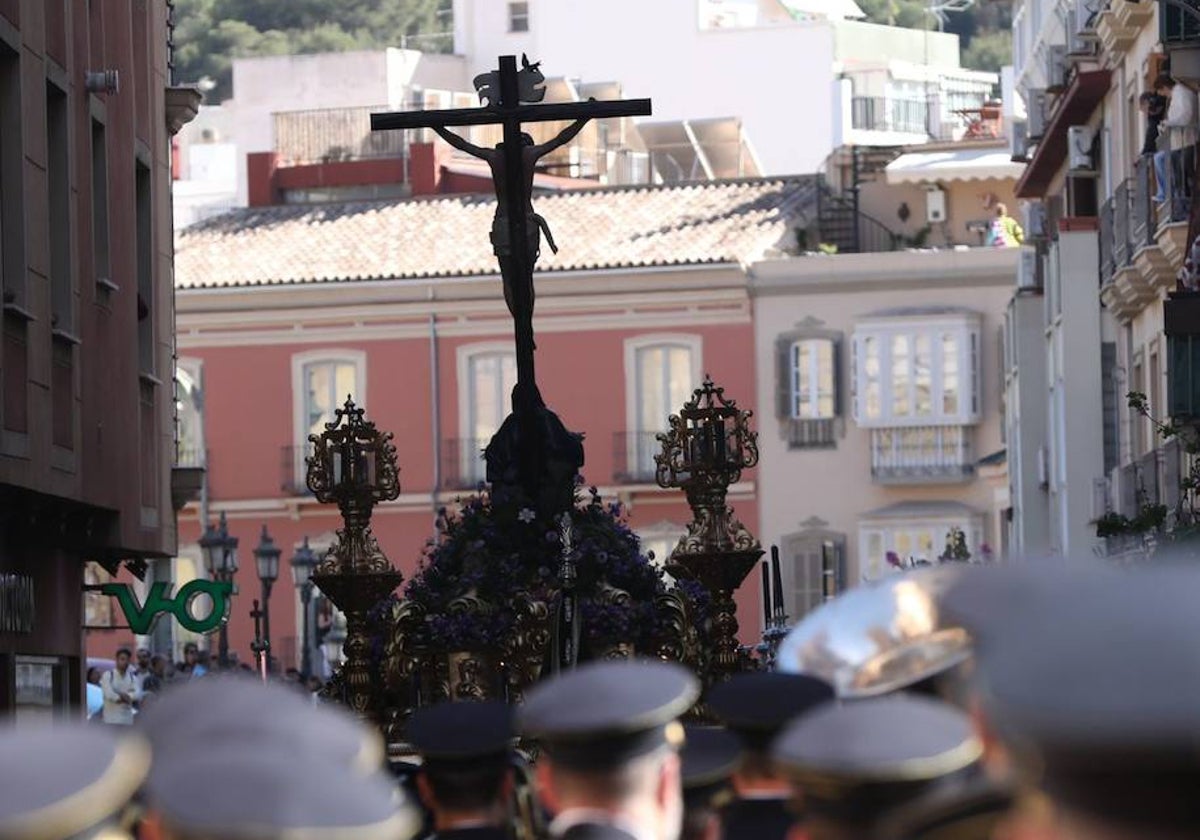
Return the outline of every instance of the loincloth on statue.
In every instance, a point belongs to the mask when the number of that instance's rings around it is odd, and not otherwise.
[[[540,253],[540,237],[544,234],[548,245],[553,253],[557,253],[557,248],[547,222],[539,214],[530,212],[526,217],[526,242],[527,252],[535,261]],[[507,216],[503,214],[497,214],[494,218],[490,238],[493,245],[493,253],[499,257],[511,257],[510,236]]]

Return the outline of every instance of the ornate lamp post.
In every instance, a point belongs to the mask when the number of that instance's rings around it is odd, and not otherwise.
[[[309,438],[315,450],[307,460],[307,486],[321,503],[337,503],[344,525],[330,549],[311,576],[311,580],[347,617],[347,635],[343,650],[345,660],[342,672],[346,703],[359,717],[373,718],[376,705],[368,658],[367,617],[369,610],[394,591],[404,579],[388,562],[369,528],[373,508],[378,502],[397,498],[400,491],[396,453],[391,433],[381,433],[372,422],[364,421],[364,413],[349,397],[343,407],[336,410],[334,421],[325,425],[325,431]]]
[[[269,600],[272,587],[278,577],[281,549],[273,542],[264,523],[259,543],[253,550],[257,570],[261,585],[262,597],[262,611],[263,641],[267,670],[272,671],[271,642],[269,608]]]
[[[294,584],[300,595],[302,610],[300,629],[301,649],[301,672],[306,680],[311,674],[311,647],[309,619],[312,596],[313,584],[310,578],[314,568],[318,563],[318,559],[309,546],[308,536],[304,536],[302,545],[290,560]]]
[[[237,559],[238,538],[230,535],[228,531],[226,513],[222,512],[216,529],[209,523],[199,542],[210,576],[216,581],[231,582],[238,568]],[[222,622],[219,633],[218,665],[222,668],[228,667],[228,636],[226,623]]]
[[[694,519],[668,560],[667,571],[679,579],[694,579],[706,587],[713,596],[713,626],[714,646],[709,679],[716,682],[743,668],[737,637],[736,607],[732,595],[764,553],[758,541],[735,517],[725,502],[729,486],[738,481],[742,470],[758,463],[757,436],[747,424],[753,412],[739,409],[708,377],[677,415],[670,416],[668,433],[657,435],[663,450],[655,457],[657,483],[664,488],[683,488]]]

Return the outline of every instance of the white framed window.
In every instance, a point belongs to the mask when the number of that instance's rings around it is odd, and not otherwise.
[[[800,532],[783,536],[780,540],[782,565],[781,576],[784,589],[785,609],[790,622],[799,620],[822,603],[826,597],[826,586],[830,587],[830,595],[836,594],[844,585],[845,535],[820,528],[808,528]],[[827,567],[831,578],[827,579]]]
[[[660,568],[664,568],[672,553],[687,530],[686,526],[664,520],[654,524],[637,529],[640,547],[643,554],[653,553],[653,564]]]
[[[529,10],[529,2],[509,2],[508,7],[509,33],[523,33],[528,32],[530,27]]]
[[[859,526],[859,570],[862,581],[873,580],[900,570],[894,563],[906,568],[910,563],[927,562],[935,565],[944,551],[947,537],[953,528],[960,528],[966,536],[969,551],[976,560],[983,542],[982,517],[960,505],[931,503],[930,510],[903,517],[864,517]]]
[[[511,394],[517,379],[515,352],[511,342],[488,342],[463,346],[458,349],[457,364],[459,405],[459,442],[444,467],[458,470],[457,476],[459,487],[472,488],[487,477],[482,453],[509,413],[511,405]]]
[[[362,351],[339,349],[309,351],[294,355],[292,361],[294,416],[294,432],[291,453],[292,471],[296,489],[305,485],[305,458],[310,450],[309,436],[323,432],[325,424],[334,421],[336,409],[341,408],[349,396],[360,408],[366,406],[366,354]]]
[[[835,415],[835,342],[831,339],[809,338],[795,341],[791,346],[791,418],[796,419],[832,419]]]
[[[624,445],[615,448],[619,454],[623,450],[627,460],[623,474],[631,480],[648,480],[655,473],[654,455],[661,449],[655,435],[667,430],[670,415],[679,411],[701,382],[701,338],[690,335],[654,335],[628,339],[625,344],[625,361],[627,422]]]
[[[941,425],[969,425],[979,422],[981,410],[979,392],[981,373],[979,342],[980,318],[975,313],[959,312],[916,322],[910,318],[877,317],[863,322],[856,329],[853,341],[853,388],[854,415],[859,425],[869,428]]]
[[[197,359],[179,358],[176,363],[175,382],[176,449],[176,465],[183,467],[201,467],[206,463],[203,415],[202,375],[202,362]]]
[[[842,333],[821,328],[823,322],[810,318],[796,325],[798,329],[776,336],[776,413],[781,435],[790,450],[834,448],[840,432],[844,427],[838,420],[842,413],[840,391]]]

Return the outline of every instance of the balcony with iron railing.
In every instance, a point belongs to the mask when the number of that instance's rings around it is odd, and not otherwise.
[[[982,95],[949,91],[943,93],[941,99],[921,99],[896,97],[854,96],[851,100],[850,127],[855,130],[911,134],[939,141],[998,139],[1003,136],[1001,110],[998,104],[987,101]]]
[[[1192,191],[1189,175],[1194,169],[1189,161],[1194,150],[1190,148],[1170,153],[1165,169],[1167,177],[1163,186],[1164,200],[1159,201],[1155,193],[1155,176],[1152,156],[1141,156],[1135,164],[1134,175],[1117,186],[1112,195],[1101,207],[1099,217],[1100,261],[1101,286],[1109,284],[1122,269],[1133,265],[1140,249],[1156,245],[1159,232],[1162,226],[1187,221]]]
[[[880,484],[960,483],[970,480],[975,470],[969,436],[969,426],[918,426],[914,427],[871,429],[871,468],[874,481]]]
[[[641,484],[654,483],[656,470],[655,456],[662,451],[662,445],[657,439],[658,431],[624,431],[614,433],[613,456],[613,479],[616,484]]]
[[[311,495],[306,483],[307,468],[306,459],[311,452],[311,446],[307,445],[289,445],[281,447],[280,473],[280,488],[283,493],[293,496],[307,496]]]
[[[486,478],[486,465],[483,459],[483,452],[491,440],[484,438],[455,438],[442,441],[438,489],[452,491],[474,491]]]

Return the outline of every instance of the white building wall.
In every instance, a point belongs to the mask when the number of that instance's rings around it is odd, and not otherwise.
[[[226,101],[240,156],[237,199],[239,206],[245,206],[247,198],[245,155],[256,152],[271,151],[274,146],[274,114],[278,112],[366,106],[385,106],[397,109],[407,101],[409,92],[415,88],[473,92],[464,60],[456,56],[427,55],[416,51],[390,48],[386,50],[264,57],[235,60],[233,64],[233,99]]]
[[[1009,304],[1005,336],[1007,459],[1012,511],[1009,550],[1015,557],[1044,555],[1050,552],[1050,526],[1047,490],[1043,485],[1043,470],[1048,468],[1048,419],[1046,410],[1047,376],[1044,302],[1040,295],[1018,292]]]
[[[700,30],[696,0],[529,0],[529,33],[509,33],[506,3],[495,0],[455,0],[456,52],[466,56],[472,74],[494,69],[498,55],[528,53],[530,59],[542,62],[546,75],[621,82],[625,98],[652,98],[656,121],[740,116],[766,174],[815,172],[834,147],[833,96],[834,41],[831,23],[822,21],[744,29]]]
[[[1093,503],[1093,482],[1103,474],[1104,456],[1101,357],[1101,308],[1095,282],[1099,271],[1097,233],[1090,231],[1060,232],[1057,244],[1051,248],[1050,260],[1057,262],[1058,293],[1061,297],[1061,313],[1049,312],[1047,333],[1051,462],[1051,490],[1057,522],[1052,524],[1053,540],[1064,555],[1079,558],[1091,556],[1099,544],[1095,534]]]

